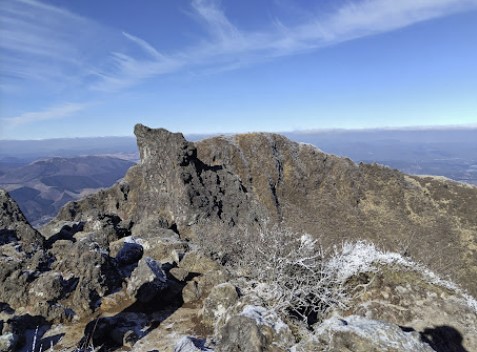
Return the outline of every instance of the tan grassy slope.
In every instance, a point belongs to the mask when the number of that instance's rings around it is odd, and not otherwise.
[[[329,244],[348,239],[365,238],[394,250],[405,252],[416,260],[425,262],[440,273],[449,274],[475,294],[477,293],[477,197],[477,187],[470,186],[438,178],[409,176],[379,165],[355,164],[349,160],[325,154],[310,145],[298,144],[278,135],[256,134],[237,135],[234,139],[214,138],[197,143],[198,157],[206,163],[227,165],[233,173],[237,173],[247,189],[252,190],[260,201],[267,208],[269,216],[276,221],[282,221],[299,233],[310,233],[320,237]]]

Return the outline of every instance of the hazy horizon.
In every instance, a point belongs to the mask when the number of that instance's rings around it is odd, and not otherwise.
[[[179,130],[169,130],[172,132],[181,133],[185,136],[206,136],[227,135],[231,135],[247,133],[269,133],[286,135],[289,134],[313,134],[336,133],[384,132],[414,132],[437,131],[462,131],[477,130],[477,125],[438,125],[436,126],[414,126],[392,127],[358,128],[335,128],[287,130],[279,131],[252,130],[241,132],[227,131],[221,132],[199,133],[185,133]],[[27,139],[6,139],[0,138],[0,141],[35,141],[58,140],[85,139],[118,138],[135,138],[134,134],[131,127],[131,133],[126,135],[100,135],[82,136],[62,137]],[[158,126],[147,126],[153,128],[165,128]]]

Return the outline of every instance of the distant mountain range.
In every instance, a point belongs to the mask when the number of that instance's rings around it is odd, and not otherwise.
[[[68,158],[56,157],[40,160],[24,165],[6,168],[0,176],[0,187],[6,189],[14,199],[18,202],[21,209],[29,221],[34,225],[42,224],[52,218],[62,206],[69,201],[78,199],[99,189],[109,187],[119,179],[123,177],[125,173],[135,162],[106,156],[85,156],[83,157],[72,157]]]

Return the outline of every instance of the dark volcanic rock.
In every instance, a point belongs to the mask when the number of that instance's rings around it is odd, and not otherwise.
[[[155,231],[159,228],[175,228],[182,236],[194,238],[204,223],[213,223],[213,227],[207,226],[207,231],[218,233],[237,224],[252,224],[263,218],[258,204],[254,204],[254,199],[249,196],[239,177],[220,165],[212,166],[206,164],[197,158],[197,150],[193,143],[187,142],[180,133],[171,133],[163,129],[151,129],[142,125],[136,125],[135,129],[142,163],[130,169],[122,182],[111,189],[86,198],[85,200],[68,204],[60,213],[56,221],[61,220],[65,221],[93,219],[106,214],[117,214],[122,220],[126,219],[134,224],[132,231],[133,235],[141,236]]]
[[[10,242],[20,241],[26,251],[31,252],[42,247],[43,245],[44,239],[36,230],[32,228],[15,202],[11,198],[6,191],[0,189],[0,245]]]
[[[127,293],[142,303],[146,303],[152,300],[159,293],[167,288],[167,280],[165,272],[162,269],[160,263],[148,257],[140,260],[137,266],[132,273],[130,278],[127,281]]]

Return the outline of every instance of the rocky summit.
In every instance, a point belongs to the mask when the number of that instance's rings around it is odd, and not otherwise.
[[[64,206],[57,217],[38,231],[32,228],[8,193],[1,191],[0,246],[0,351],[292,351],[426,351],[477,351],[477,215],[477,188],[441,178],[409,176],[379,165],[355,164],[351,160],[326,154],[310,145],[295,143],[280,135],[259,133],[213,138],[191,143],[180,134],[136,124],[135,129],[141,162],[131,167],[124,178],[114,186]]]

